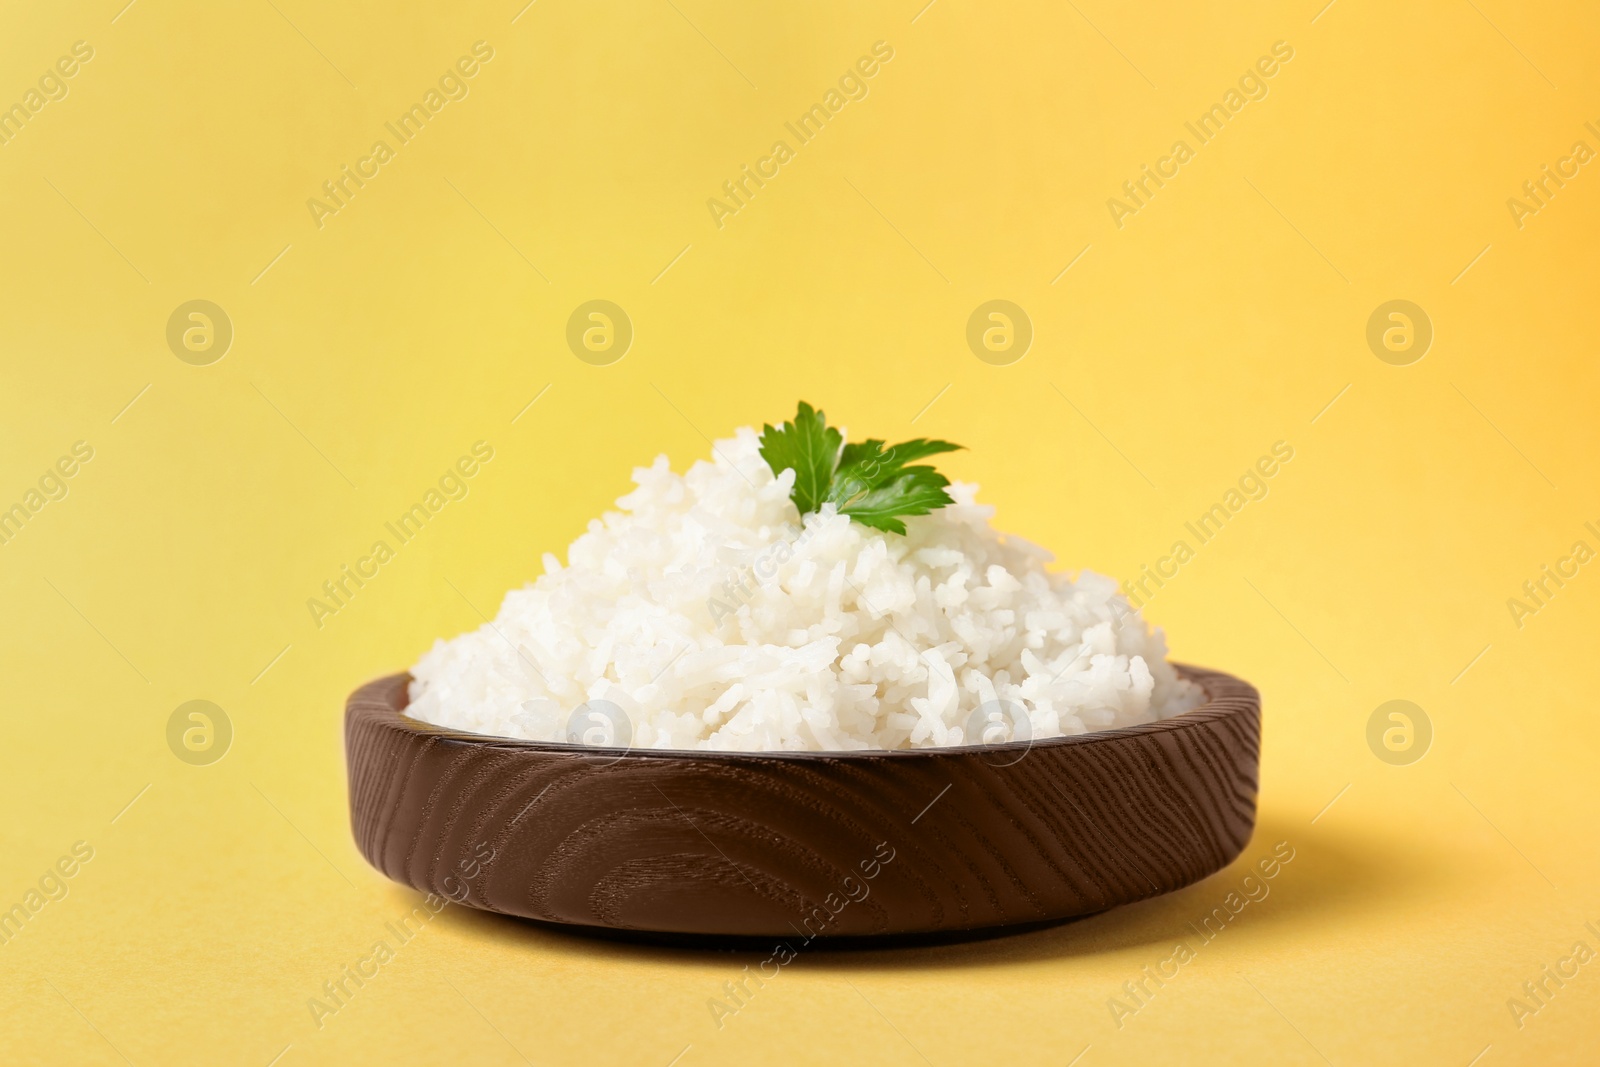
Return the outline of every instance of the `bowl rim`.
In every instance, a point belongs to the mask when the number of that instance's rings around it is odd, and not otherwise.
[[[369,681],[350,695],[346,704],[347,718],[359,712],[378,716],[389,729],[398,729],[452,743],[532,754],[575,756],[608,766],[639,759],[671,759],[717,763],[750,760],[863,762],[890,759],[1004,756],[1036,750],[1111,743],[1127,738],[1196,728],[1245,713],[1259,714],[1260,696],[1254,685],[1224,672],[1169,660],[1181,677],[1200,685],[1207,699],[1195,707],[1162,720],[1113,729],[999,744],[894,749],[769,751],[602,747],[480,734],[428,723],[404,714],[410,702],[408,670]],[[375,690],[399,691],[402,703],[379,698]]]

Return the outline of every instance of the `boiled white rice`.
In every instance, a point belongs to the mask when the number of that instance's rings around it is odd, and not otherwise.
[[[566,567],[547,552],[543,577],[507,595],[494,622],[432,647],[412,669],[410,716],[462,731],[526,739],[656,748],[768,751],[924,748],[1075,734],[1153,721],[1194,707],[1203,695],[1168,665],[1163,634],[1149,629],[1108,578],[1084,571],[1075,579],[1045,570],[1051,554],[990,527],[993,508],[974,503],[976,485],[952,484],[953,505],[907,521],[907,535],[878,532],[835,513],[831,504],[801,520],[790,499],[793,471],[775,477],[759,454],[757,433],[746,427],[680,476],[663,456],[632,474],[637,487],[570,545]]]

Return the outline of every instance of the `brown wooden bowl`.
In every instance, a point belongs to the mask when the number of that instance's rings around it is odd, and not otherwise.
[[[1258,779],[1260,700],[1253,686],[1223,673],[1179,666],[1207,694],[1206,704],[1170,719],[1124,729],[1004,745],[848,753],[762,753],[607,749],[489,737],[440,728],[406,717],[408,674],[384,677],[353,692],[346,706],[346,744],[353,832],[359,849],[374,867],[396,881],[479,909],[616,933],[800,939],[960,934],[1065,920],[1175,890],[1223,868],[1242,851],[1253,829]]]

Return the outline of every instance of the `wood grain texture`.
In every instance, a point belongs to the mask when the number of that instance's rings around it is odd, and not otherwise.
[[[1253,686],[1217,671],[1179,667],[1208,694],[1205,705],[1169,720],[1120,730],[1001,746],[873,753],[738,753],[638,750],[625,753],[488,737],[440,729],[404,716],[408,674],[376,680],[351,694],[345,715],[352,826],[359,850],[377,869],[398,882],[475,907],[549,922],[610,930],[717,936],[858,937],[951,933],[1063,920],[1168,892],[1218,871],[1240,853],[1254,828],[1261,704]]]

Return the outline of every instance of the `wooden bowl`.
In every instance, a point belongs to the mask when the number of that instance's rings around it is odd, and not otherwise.
[[[1002,745],[862,753],[756,753],[610,749],[496,738],[443,729],[406,717],[408,674],[377,679],[351,695],[345,712],[352,829],[359,849],[374,867],[398,882],[481,909],[576,927],[641,934],[800,939],[962,934],[1069,919],[1174,890],[1220,870],[1239,854],[1252,834],[1258,778],[1260,701],[1253,686],[1223,673],[1179,666],[1208,696],[1203,706],[1167,720],[1118,730]]]

